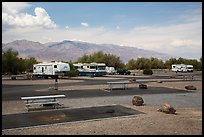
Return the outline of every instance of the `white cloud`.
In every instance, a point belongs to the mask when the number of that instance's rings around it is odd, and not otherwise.
[[[192,45],[197,44],[191,40],[187,39],[174,39],[176,40],[172,40],[171,44],[170,42],[171,45],[176,47],[181,46],[183,46]]]
[[[69,26],[65,26],[65,29],[69,29]]]
[[[21,6],[21,3],[2,3],[3,10],[2,11],[2,27],[4,31],[8,29],[10,27],[35,27],[52,28],[56,28],[57,26],[51,19],[50,17],[44,8],[38,7],[35,8],[35,16],[25,13],[19,11],[21,11],[25,8],[29,7],[31,5],[24,3],[23,2]]]
[[[89,24],[85,22],[82,22],[81,25],[85,27],[89,27]]]
[[[5,12],[11,14],[15,14],[27,8],[31,7],[31,3],[25,2],[2,2],[2,12]]]
[[[118,26],[115,27],[117,28],[115,29],[120,30],[120,27]]]

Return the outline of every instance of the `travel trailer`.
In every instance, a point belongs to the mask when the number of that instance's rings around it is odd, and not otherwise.
[[[102,76],[107,74],[106,71],[106,65],[103,63],[76,63],[78,64],[73,64],[77,69],[79,71],[79,75],[82,76]]]
[[[193,65],[188,65],[186,66],[187,68],[188,73],[189,72],[193,72]]]
[[[193,72],[193,65],[177,64],[172,64],[172,72]]]
[[[45,63],[34,64],[33,67],[33,77],[43,77],[47,79],[48,77],[55,78],[55,76],[62,76],[69,71],[70,71],[70,67],[69,64],[61,62],[53,62],[49,63],[43,62]]]
[[[106,66],[106,70],[107,74],[114,75],[116,72],[115,68],[113,67]]]

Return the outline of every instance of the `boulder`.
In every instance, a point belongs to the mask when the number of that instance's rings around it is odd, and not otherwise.
[[[192,90],[196,90],[196,87],[192,85],[187,85],[186,87],[185,85],[185,89]]]
[[[144,101],[142,97],[138,96],[134,96],[132,100],[132,104],[138,106],[139,106],[143,105]]]
[[[145,84],[139,84],[139,88],[143,89],[147,89],[147,85]]]
[[[163,112],[167,114],[175,114],[176,110],[169,104],[165,103],[163,104],[161,109],[158,109],[159,112]]]

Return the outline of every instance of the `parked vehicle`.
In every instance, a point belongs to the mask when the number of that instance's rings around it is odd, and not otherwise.
[[[113,75],[117,72],[116,71],[114,67],[110,67],[106,66],[106,70],[107,74],[112,75]]]
[[[187,71],[189,72],[193,72],[193,65],[187,65]]]
[[[69,64],[61,62],[53,62],[49,63],[43,62],[45,63],[34,64],[33,67],[33,77],[43,77],[47,79],[48,77],[55,78],[56,75],[58,77],[59,75],[62,76],[69,71],[70,71],[70,67]]]
[[[179,64],[172,64],[172,72],[193,72],[193,65]]]
[[[131,72],[125,69],[119,69],[118,71],[117,69],[117,74],[122,75],[130,75],[131,73]]]
[[[79,71],[79,75],[82,76],[102,76],[107,74],[106,70],[106,66],[105,63],[98,63],[92,62],[94,63],[81,63],[73,64],[77,69]]]

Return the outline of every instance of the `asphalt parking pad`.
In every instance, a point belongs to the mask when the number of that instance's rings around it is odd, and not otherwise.
[[[65,109],[61,109],[49,111],[32,112],[16,114],[2,115],[2,129],[8,129],[17,128],[28,127],[32,126],[45,125],[61,123],[79,121],[96,119],[105,118],[115,117],[133,115],[142,114],[144,113],[133,109],[132,109],[119,105],[113,105],[109,106],[101,106],[93,107]]]

